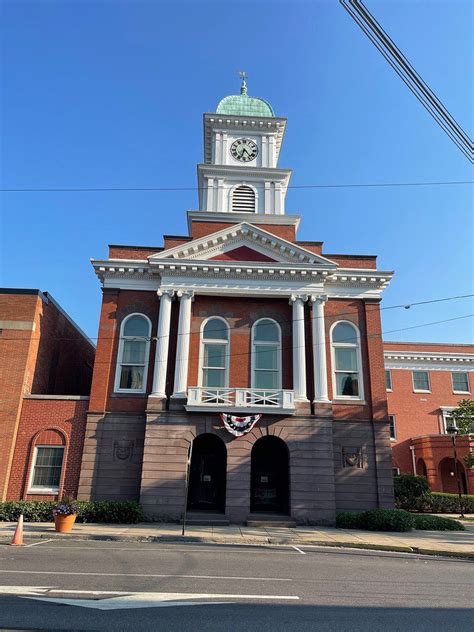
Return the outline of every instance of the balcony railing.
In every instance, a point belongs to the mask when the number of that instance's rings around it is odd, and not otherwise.
[[[217,410],[221,412],[250,413],[271,412],[278,414],[293,414],[295,410],[293,390],[271,389],[233,388],[206,388],[190,387],[188,391],[188,398],[186,407],[187,411],[204,411]]]

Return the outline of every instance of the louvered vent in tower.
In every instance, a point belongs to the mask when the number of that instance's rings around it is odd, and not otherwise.
[[[242,185],[235,188],[233,192],[232,199],[232,211],[237,212],[255,212],[255,194],[254,190],[250,187],[246,185]]]

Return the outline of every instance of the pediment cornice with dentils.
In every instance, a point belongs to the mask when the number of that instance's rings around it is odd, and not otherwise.
[[[251,224],[244,222],[237,225],[233,225],[222,230],[152,255],[148,259],[150,264],[161,262],[168,259],[194,261],[209,261],[219,256],[238,248],[245,247],[269,258],[277,263],[320,267],[329,270],[337,269],[337,264],[330,260]]]

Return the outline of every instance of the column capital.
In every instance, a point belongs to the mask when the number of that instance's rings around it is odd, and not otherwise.
[[[291,294],[289,299],[289,303],[290,305],[298,301],[305,302],[309,299],[307,294]]]
[[[176,296],[180,299],[184,297],[188,297],[192,300],[193,300],[195,295],[194,290],[186,289],[182,289],[184,290],[177,290],[176,292]]]
[[[157,294],[160,298],[163,296],[167,296],[171,298],[173,298],[175,293],[175,290],[173,289],[158,289]]]
[[[323,304],[327,302],[329,297],[325,294],[313,294],[315,295],[310,295],[309,300],[309,302],[313,304],[315,303],[319,303]]]

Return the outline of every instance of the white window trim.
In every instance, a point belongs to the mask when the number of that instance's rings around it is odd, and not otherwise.
[[[415,369],[417,370],[412,370],[412,382],[413,392],[416,393],[431,393],[431,385],[430,372],[427,370],[421,370]],[[429,388],[427,390],[425,389],[417,389],[415,388],[414,375],[415,371],[420,373],[422,372],[427,374],[428,378],[428,384]]]
[[[447,420],[450,416],[450,413],[457,407],[453,406],[440,406],[441,413],[440,418],[440,426],[441,434],[447,434],[446,430],[447,426]]]
[[[58,494],[60,488],[60,484],[56,487],[33,486],[33,482],[38,452],[38,448],[49,448],[62,449],[63,453],[63,458],[61,467],[60,482],[62,479],[64,463],[65,445],[55,445],[39,444],[34,446],[34,451],[30,469],[27,492],[27,494],[52,495]]]
[[[470,385],[469,372],[467,371],[457,371],[455,372],[451,371],[451,377],[453,392],[453,394],[471,394]],[[460,373],[465,374],[467,378],[468,390],[455,390],[454,387],[454,375]]]
[[[385,379],[385,383],[386,381],[386,373],[388,372],[390,376],[390,387],[389,389],[386,385],[386,392],[393,392],[393,391],[392,373],[390,369],[385,369],[385,375],[384,373]]]
[[[389,416],[389,422],[391,417],[393,419],[394,433],[395,436],[394,437],[390,436],[390,441],[395,442],[393,441],[397,441],[397,430],[396,419],[396,415],[391,414],[387,415]]]
[[[334,322],[330,329],[331,355],[331,369],[332,379],[333,401],[352,401],[360,403],[364,402],[364,381],[362,360],[360,334],[359,329],[353,322],[346,320],[341,320]],[[341,395],[337,394],[336,367],[335,356],[335,347],[344,348],[356,348],[357,367],[357,371],[359,391],[359,395],[357,396]],[[336,326],[342,323],[347,323],[353,328],[356,334],[357,343],[333,343],[333,331]]]
[[[263,321],[269,321],[273,323],[277,326],[279,339],[276,344],[278,349],[277,358],[277,370],[278,372],[277,389],[268,389],[258,388],[259,391],[274,390],[282,390],[282,335],[281,328],[278,322],[271,318],[267,317],[263,317],[254,322],[252,326],[251,339],[252,350],[251,357],[251,389],[257,389],[255,384],[256,362],[255,363],[256,358],[255,345],[261,346],[262,345],[275,346],[275,342],[265,341],[255,341],[255,331],[258,324]]]
[[[151,336],[152,324],[150,319],[144,313],[133,313],[124,318],[120,327],[120,333],[116,364],[116,369],[114,387],[114,393],[129,393],[133,394],[138,393],[146,393],[149,362]],[[143,381],[143,387],[139,389],[131,389],[120,388],[120,384],[122,361],[124,342],[126,340],[141,340],[144,338],[131,336],[123,337],[123,331],[127,321],[134,316],[139,316],[145,318],[148,324],[148,334],[146,338],[145,357]]]
[[[230,328],[228,322],[223,317],[217,316],[210,316],[201,323],[200,334],[200,345],[198,369],[198,388],[205,388],[214,389],[223,388],[229,388],[230,356]],[[203,384],[204,347],[206,343],[226,345],[227,349],[225,356],[225,372],[224,387],[204,387]],[[226,327],[228,336],[226,341],[219,339],[208,339],[204,340],[204,329],[207,323],[214,318],[224,323],[225,327]]]

